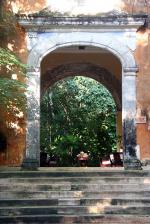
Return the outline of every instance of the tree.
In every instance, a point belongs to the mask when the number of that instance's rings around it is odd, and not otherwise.
[[[0,40],[1,44],[0,49],[0,97],[1,101],[0,102],[1,110],[11,114],[15,116],[18,113],[20,113],[20,111],[25,109],[25,84],[23,84],[23,83],[25,76],[25,65],[22,63],[20,61],[14,53],[7,48],[7,41],[5,42],[6,41],[8,36],[15,33],[16,23],[15,18],[13,14],[10,9],[8,10],[6,5],[6,1],[1,1],[0,16]]]
[[[25,88],[25,84],[17,79],[24,77],[25,71],[25,65],[21,63],[17,57],[11,52],[8,50],[1,48],[0,49],[0,66],[1,70],[0,83],[0,99],[1,99],[0,103],[1,109],[2,109],[7,112],[13,113],[17,113],[21,110],[25,110],[25,93],[24,95]],[[17,75],[16,73],[17,70]]]
[[[59,164],[65,166],[70,165],[72,166],[76,164],[76,156],[80,151],[84,151],[90,154],[91,165],[95,165],[99,163],[99,158],[109,153],[115,148],[116,142],[115,117],[115,104],[110,93],[106,89],[106,88],[94,80],[83,77],[78,76],[65,79],[57,83],[52,87],[47,90],[42,100],[41,109],[41,144],[42,150],[46,150],[51,154],[57,155],[60,159]]]

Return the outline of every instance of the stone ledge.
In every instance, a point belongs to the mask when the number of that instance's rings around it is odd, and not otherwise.
[[[80,16],[75,17],[63,16],[58,16],[38,15],[31,14],[29,15],[21,14],[16,16],[20,25],[29,30],[35,29],[40,30],[46,30],[46,29],[62,27],[64,28],[71,27],[92,27],[90,28],[96,27],[100,29],[101,28],[117,28],[115,27],[122,28],[120,27],[126,28],[124,27],[133,28],[137,28],[145,24],[145,22],[147,19],[147,15],[115,15],[95,16],[86,16],[78,17]]]

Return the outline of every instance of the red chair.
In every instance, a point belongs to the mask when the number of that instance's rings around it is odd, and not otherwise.
[[[102,158],[100,164],[101,167],[111,167],[112,165],[110,158],[110,156],[109,156]]]
[[[111,162],[113,167],[122,167],[123,165],[123,153],[121,152],[116,152],[112,154],[111,153],[110,158]]]

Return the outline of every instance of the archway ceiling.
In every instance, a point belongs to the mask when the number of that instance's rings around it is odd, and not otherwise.
[[[59,48],[55,50],[55,53],[95,53],[106,54],[110,54],[110,53],[107,49],[95,47],[93,46],[88,46],[83,45],[79,46],[70,46],[63,48]]]
[[[112,54],[106,49],[88,45],[72,45],[70,46],[57,48],[57,49],[44,57],[41,63],[41,74],[42,76],[47,72],[45,71],[50,70],[62,64],[66,64],[81,63],[79,62],[86,63],[91,63],[101,67],[105,68],[111,73],[118,79],[121,81],[122,77],[122,67],[121,63],[117,57]]]
[[[43,95],[47,88],[48,88],[54,84],[56,82],[64,78],[77,75],[89,77],[94,79],[102,84],[109,90],[113,97],[117,107],[117,110],[121,110],[121,104],[122,106],[121,100],[122,96],[121,95],[121,82],[114,77],[109,71],[104,68],[98,66],[91,63],[69,63],[71,64],[60,65],[52,69],[47,71],[42,77],[41,82],[41,95]]]

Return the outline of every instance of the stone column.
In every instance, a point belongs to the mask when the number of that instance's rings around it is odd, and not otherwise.
[[[27,74],[27,95],[26,93],[27,99],[27,114],[26,133],[26,148],[25,157],[23,162],[22,167],[25,168],[33,169],[39,167],[40,163],[40,69],[38,68],[29,68]]]
[[[124,168],[127,170],[137,170],[141,169],[141,164],[139,160],[137,159],[136,150],[136,125],[135,121],[136,115],[136,74],[137,68],[132,68],[134,69],[124,69],[124,73],[122,79],[122,115],[123,131],[123,135],[124,155]]]
[[[118,138],[117,146],[117,150],[119,153],[121,146],[122,148],[122,111],[118,110],[116,112],[116,134]]]

